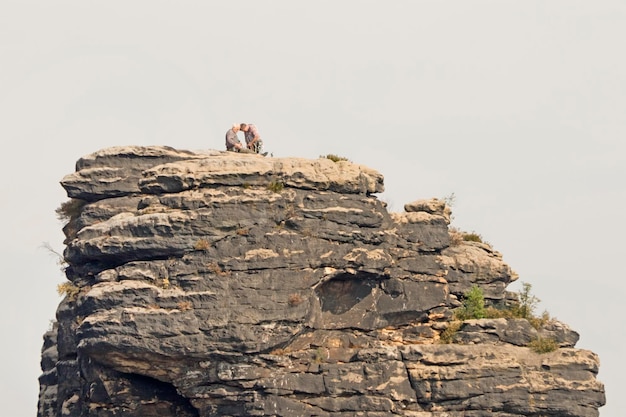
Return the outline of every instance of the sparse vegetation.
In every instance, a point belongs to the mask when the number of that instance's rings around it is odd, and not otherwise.
[[[165,289],[169,289],[171,285],[169,280],[170,279],[166,277],[162,279],[161,284],[161,288]]]
[[[522,286],[522,290],[518,292],[518,298],[519,304],[517,307],[517,316],[523,318],[529,319],[534,317],[534,312],[537,306],[541,300],[532,294],[531,293],[532,285],[523,281]]]
[[[80,290],[76,285],[70,282],[65,282],[57,285],[57,291],[60,296],[67,296],[69,301],[74,301],[77,297]]]
[[[66,238],[64,243],[73,240],[76,236],[79,230],[78,222],[76,220],[80,215],[84,207],[87,203],[86,201],[78,199],[70,199],[59,206],[55,211],[58,219],[64,223],[63,232]]]
[[[192,309],[193,305],[190,301],[186,300],[185,301],[181,301],[177,303],[178,310],[185,311]]]
[[[453,247],[459,245],[464,242],[476,242],[485,244],[489,245],[489,243],[483,239],[482,235],[479,234],[473,231],[471,232],[465,232],[455,227],[450,227],[449,229],[450,243]]]
[[[207,265],[208,270],[216,275],[221,276],[226,276],[230,275],[230,272],[223,270],[221,266],[215,262],[212,262],[208,264]]]
[[[455,334],[458,332],[462,325],[462,321],[456,320],[449,323],[447,328],[440,334],[440,343],[448,344],[452,343]]]
[[[293,307],[298,305],[302,303],[304,301],[301,295],[297,293],[294,293],[289,295],[288,300],[289,305]]]
[[[538,337],[530,342],[528,345],[529,348],[535,352],[540,354],[547,353],[557,350],[559,348],[558,344],[554,339],[550,338],[546,338]]]
[[[336,162],[343,161],[349,161],[349,159],[344,157],[333,154],[329,154],[325,155],[321,155],[320,158],[325,158],[330,160],[336,163]]]
[[[542,328],[551,321],[553,320],[553,319],[547,311],[544,311],[541,316],[533,316],[527,319],[534,328],[538,330]]]
[[[482,289],[476,285],[473,285],[471,289],[464,294],[463,302],[463,306],[456,310],[455,313],[456,318],[460,320],[475,319],[485,318],[485,302]]]
[[[552,320],[553,320],[547,312],[538,317],[533,314],[540,300],[530,292],[532,287],[529,283],[522,283],[522,288],[518,293],[518,302],[507,308],[498,309],[492,306],[485,307],[484,295],[482,289],[475,284],[470,290],[464,294],[462,301],[463,305],[454,311],[454,316],[455,320],[448,323],[448,326],[440,335],[439,343],[452,343],[454,340],[454,335],[460,330],[463,320],[485,318],[522,318],[527,320],[535,329],[539,330]],[[559,348],[558,342],[551,338],[538,337],[529,343],[527,346],[535,352],[540,354],[554,351]]]
[[[451,193],[446,196],[442,197],[441,200],[451,209],[456,203],[456,195],[453,193]],[[452,216],[450,216],[450,220],[452,221]]]
[[[442,202],[443,200],[447,206],[452,207],[455,205],[456,201],[456,196],[454,192],[452,192],[452,193],[448,195],[441,198]]]
[[[240,236],[247,236],[249,233],[249,229],[247,228],[239,228],[236,230],[236,234]]]
[[[538,330],[542,328],[553,319],[546,310],[539,316],[535,316],[534,312],[540,300],[531,293],[532,284],[526,283],[522,283],[522,289],[518,293],[518,302],[507,308],[498,309],[493,306],[485,307],[484,295],[481,289],[475,285],[463,297],[463,306],[455,310],[455,318],[459,320],[475,319],[480,318],[522,318],[527,320],[534,328]]]
[[[318,347],[315,351],[314,353],[314,357],[313,359],[315,363],[322,363],[326,358],[326,351],[322,347]]]
[[[450,240],[450,245],[453,246],[457,246],[464,242],[463,235],[463,234],[458,228],[454,227],[450,227],[448,231],[449,232]]]
[[[522,318],[528,320],[533,327],[538,330],[554,319],[545,311],[539,316],[535,316],[535,311],[541,300],[531,293],[532,285],[528,283],[522,282],[522,289],[517,294],[518,302],[505,310],[498,310],[492,309],[501,314],[500,317],[517,318]]]
[[[454,192],[452,192],[452,193],[448,195],[441,198],[441,199],[445,204],[450,212],[450,218],[449,216],[450,223],[454,221],[455,218],[451,211],[454,206],[456,203],[456,196]]]
[[[508,308],[504,309],[499,309],[492,306],[490,306],[485,308],[485,318],[516,318],[512,310]]]
[[[469,232],[471,233],[463,233],[463,240],[466,241],[477,242],[481,243],[485,243],[481,235],[474,232]]]
[[[200,251],[206,251],[210,249],[210,243],[205,239],[200,239],[195,243],[194,248],[195,250]]]
[[[282,182],[278,181],[272,181],[267,185],[267,189],[275,193],[279,193],[283,191],[284,187],[284,185]]]
[[[61,221],[68,222],[73,219],[79,216],[83,208],[87,203],[86,201],[78,199],[70,199],[59,206],[55,211],[57,218]]]
[[[68,263],[62,254],[53,249],[51,245],[47,242],[44,242],[41,246],[45,249],[57,259],[57,264],[62,268],[60,269],[64,272],[68,264]]]

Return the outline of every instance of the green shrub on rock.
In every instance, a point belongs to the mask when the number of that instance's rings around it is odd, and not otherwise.
[[[464,294],[463,302],[463,306],[456,310],[455,314],[459,320],[478,319],[485,317],[485,302],[482,289],[476,285],[473,285],[471,289]]]
[[[333,154],[326,154],[328,155],[323,155],[319,157],[329,159],[334,162],[345,161],[349,161],[348,158],[347,158]]]
[[[464,233],[463,236],[463,240],[466,241],[476,242],[480,243],[484,243],[484,242],[481,235],[474,232],[470,232],[472,233]]]
[[[530,342],[528,345],[529,348],[535,352],[540,354],[547,353],[554,351],[559,347],[557,342],[551,338],[546,338],[538,337]]]
[[[271,181],[267,186],[268,190],[269,190],[275,193],[279,193],[284,189],[284,185],[282,182],[278,181]]]
[[[440,343],[449,344],[453,342],[454,335],[459,331],[462,325],[462,321],[453,321],[449,323],[445,330],[441,332],[439,341]]]

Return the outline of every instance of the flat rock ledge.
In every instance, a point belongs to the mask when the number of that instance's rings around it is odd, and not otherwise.
[[[276,158],[217,151],[194,152],[156,147],[111,147],[81,158],[61,183],[70,199],[61,209],[68,221],[64,229],[67,284],[53,328],[43,336],[38,417],[85,416],[394,416],[433,417],[596,416],[605,401],[604,387],[596,378],[600,361],[594,353],[575,348],[579,335],[563,323],[553,320],[537,329],[524,319],[467,319],[446,339],[462,297],[474,284],[482,289],[488,306],[501,307],[513,302],[507,286],[518,277],[490,245],[451,238],[450,209],[443,200],[429,199],[407,203],[404,213],[390,213],[376,195],[384,190],[382,175],[371,168],[345,161],[334,162],[330,159]],[[558,349],[541,355],[527,346],[540,338],[555,340]]]

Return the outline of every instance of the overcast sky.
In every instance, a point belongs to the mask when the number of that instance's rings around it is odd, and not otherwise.
[[[1,0],[0,5],[0,136],[2,143],[0,214],[4,227],[0,239],[2,259],[0,405],[7,417],[34,417],[36,410],[41,342],[60,300],[55,288],[64,278],[53,255],[41,247],[45,242],[61,253],[63,237],[54,210],[67,198],[58,181],[73,170],[76,159],[102,148],[120,145],[166,145],[181,149],[223,149],[224,133],[233,122],[255,122],[273,156],[315,157],[332,152],[376,169],[385,176],[386,192],[378,196],[399,212],[408,201],[456,195],[453,226],[483,235],[542,300],[541,307],[582,334],[577,347],[595,351],[601,358],[599,379],[606,384],[607,405],[601,409],[601,417],[626,416],[624,373],[626,278],[618,260],[624,256],[626,188],[626,3],[622,0],[367,1],[363,0],[271,1],[51,1]]]

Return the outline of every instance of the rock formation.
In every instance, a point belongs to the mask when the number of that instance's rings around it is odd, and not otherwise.
[[[505,288],[518,277],[490,245],[459,239],[462,234],[449,229],[450,209],[438,198],[406,204],[404,213],[389,213],[375,195],[383,191],[383,176],[372,169],[346,161],[327,159],[274,158],[215,151],[196,153],[164,147],[118,147],[99,151],[78,160],[75,171],[60,181],[70,198],[58,211],[67,218],[65,259],[68,282],[60,287],[67,294],[58,307],[56,324],[44,337],[38,416],[409,416],[413,417],[510,416],[596,416],[605,399],[603,386],[596,378],[599,362],[595,353],[574,348],[578,335],[564,324],[550,319],[538,326],[527,319],[511,316],[455,321],[455,312],[470,289],[479,287],[488,306],[502,311],[516,305],[516,296]],[[527,346],[536,340],[551,340],[559,348],[540,354]]]

